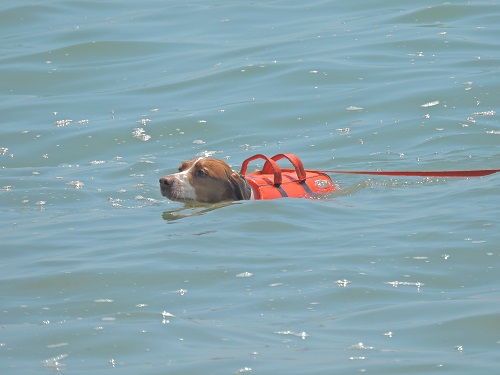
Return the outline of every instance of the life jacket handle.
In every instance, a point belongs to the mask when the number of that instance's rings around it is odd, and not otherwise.
[[[302,161],[294,154],[288,153],[284,153],[275,155],[271,158],[274,162],[284,158],[288,159],[295,169],[297,177],[300,182],[305,181],[307,177]],[[269,174],[271,169],[270,164],[266,162],[261,173],[265,174]]]
[[[277,164],[273,159],[266,156],[262,154],[258,154],[246,159],[243,163],[241,167],[240,174],[245,175],[246,173],[249,162],[258,159],[262,159],[266,160],[265,166],[268,166],[267,169],[272,169],[274,176],[273,185],[277,186],[281,185],[282,181],[282,176],[280,167]]]

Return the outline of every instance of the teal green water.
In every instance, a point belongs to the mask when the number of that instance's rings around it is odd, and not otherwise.
[[[0,219],[1,253],[0,272],[0,373],[129,374],[497,374],[500,361],[499,222],[499,175],[470,179],[395,178],[331,175],[345,189],[323,200],[248,201],[213,207],[185,207],[160,196],[157,178],[176,170],[180,162],[196,155],[215,155],[238,169],[244,159],[256,153],[294,152],[309,169],[438,170],[500,168],[500,126],[498,111],[500,92],[500,6],[489,2],[308,1],[233,2],[229,1],[23,1],[0,5]]]

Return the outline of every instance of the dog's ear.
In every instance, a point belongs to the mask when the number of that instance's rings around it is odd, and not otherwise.
[[[236,172],[232,171],[229,177],[229,180],[236,200],[247,200],[251,198],[251,188],[243,176],[242,176]]]

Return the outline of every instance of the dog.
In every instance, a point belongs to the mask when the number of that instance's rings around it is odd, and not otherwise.
[[[210,204],[230,201],[274,199],[279,198],[302,198],[317,199],[340,189],[325,172],[314,170],[305,170],[300,159],[294,154],[286,153],[276,155],[271,158],[261,154],[255,155],[246,159],[242,164],[240,173],[234,171],[223,161],[211,158],[195,158],[181,164],[178,173],[165,176],[159,179],[161,194],[171,200],[189,203],[203,203]],[[249,162],[258,159],[265,160],[262,170],[246,174]],[[276,162],[282,159],[288,159],[294,168],[283,169]]]
[[[159,182],[161,194],[171,200],[184,202],[217,203],[228,201],[249,200],[253,199],[253,191],[245,177],[232,170],[228,164],[221,160],[207,157],[201,157],[192,159],[181,164],[178,173],[168,175],[160,178]]]

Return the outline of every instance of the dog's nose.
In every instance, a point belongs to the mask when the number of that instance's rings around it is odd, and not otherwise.
[[[174,178],[170,176],[165,176],[159,179],[160,186],[168,186],[173,184]]]

